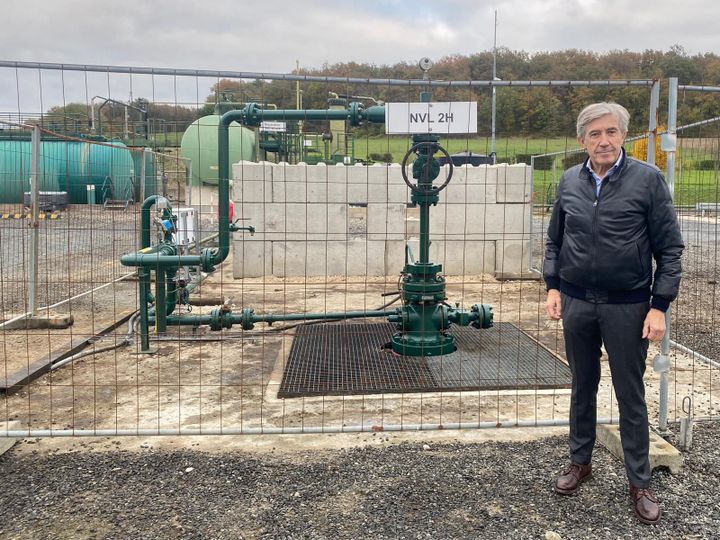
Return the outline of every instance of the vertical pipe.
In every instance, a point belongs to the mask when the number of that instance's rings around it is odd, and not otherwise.
[[[666,330],[661,343],[661,351],[658,359],[660,379],[660,395],[658,427],[660,434],[667,432],[669,386],[668,375],[670,364],[669,356],[670,348],[671,314],[669,309],[665,314]],[[672,76],[669,80],[668,124],[667,129],[668,138],[672,138],[676,136],[677,117],[678,78]],[[671,148],[667,152],[666,178],[672,199],[674,200],[675,146],[671,144]]]
[[[655,80],[651,88],[650,101],[649,120],[648,129],[649,133],[647,151],[647,162],[654,165],[656,160],[655,151],[655,142],[657,134],[657,124],[659,104],[660,86],[660,82]]]
[[[145,267],[140,267],[138,270],[139,284],[139,291],[140,303],[139,307],[140,311],[141,352],[146,353],[150,352],[149,333],[148,304],[148,299],[150,287],[150,271]]]
[[[219,212],[218,247],[214,259],[216,264],[222,263],[229,253],[229,178],[230,174],[229,155],[229,124],[236,119],[233,115],[237,112],[232,111],[223,115],[220,120],[218,130],[218,208]]]
[[[429,262],[429,204],[426,202],[420,202],[420,217],[419,215],[420,222],[419,245],[419,258],[418,262],[421,264],[425,264]]]
[[[156,284],[155,307],[156,331],[158,334],[166,332],[167,326],[166,313],[165,309],[166,303],[166,273],[164,268],[158,267],[156,270]]]
[[[28,295],[28,310],[32,318],[37,315],[38,294],[39,252],[39,194],[40,172],[40,142],[41,134],[39,126],[34,126],[31,137],[31,167],[30,186],[31,194],[30,251],[30,275]]]

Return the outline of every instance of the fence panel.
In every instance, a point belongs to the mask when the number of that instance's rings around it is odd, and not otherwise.
[[[720,165],[720,118],[704,111],[716,111],[720,98],[720,88],[697,88],[680,86],[685,98],[677,111],[677,148],[675,154],[674,196],[686,248],[683,259],[683,278],[679,299],[673,305],[672,343],[677,354],[674,360],[674,377],[671,381],[669,417],[677,419],[689,416],[717,418],[720,410],[720,393],[717,388],[720,381],[720,335],[716,327],[720,319],[720,299],[717,285],[719,276],[718,251],[720,244],[719,225],[720,179],[718,172]],[[658,148],[658,155],[663,162],[668,156]],[[672,140],[667,145],[672,148]]]
[[[2,435],[52,435],[164,433],[252,433],[424,429],[567,424],[570,379],[559,325],[545,320],[543,287],[531,266],[543,253],[536,232],[542,229],[563,158],[577,148],[572,127],[575,111],[562,109],[562,94],[576,92],[584,99],[648,99],[652,81],[518,82],[495,89],[500,119],[495,144],[490,139],[491,84],[483,81],[385,81],[248,74],[98,69],[88,66],[85,72],[65,72],[62,107],[78,100],[105,126],[86,133],[69,133],[84,124],[53,118],[53,140],[122,156],[119,172],[95,183],[95,205],[83,200],[70,172],[81,162],[69,154],[57,159],[64,187],[76,197],[52,226],[43,224],[43,307],[85,291],[93,292],[56,308],[73,314],[75,321],[68,329],[2,329]],[[347,126],[344,121],[281,113],[272,125],[229,129],[234,232],[229,241],[229,257],[213,272],[198,261],[225,240],[218,226],[225,220],[216,138],[220,113],[257,102],[267,111],[293,109],[300,89],[307,108],[326,111],[350,106],[338,96],[373,96],[375,101],[416,102],[427,84],[438,101],[478,104],[479,134],[442,135],[438,143],[458,159],[480,159],[481,165],[456,165],[452,179],[425,221],[423,204],[402,179],[400,163],[412,144],[409,137],[384,135],[381,125]],[[410,274],[403,267],[422,257],[424,232],[429,233],[428,261],[442,264],[448,302],[438,312],[453,313],[456,353],[424,355],[427,341],[418,346],[419,355],[399,355],[389,348],[401,305],[398,289]],[[140,121],[131,108],[127,128],[85,96],[130,94],[144,97],[130,102],[141,110],[156,111],[155,102],[195,111],[183,129],[159,130],[156,117]],[[24,310],[26,231],[17,221],[3,220],[1,249],[20,253],[12,279],[4,278],[0,292],[4,320]],[[24,95],[52,97],[50,88],[27,87],[29,80],[48,82],[59,67],[23,65],[7,73],[42,70],[43,78],[20,77],[16,85],[28,110],[49,110],[49,103],[34,103]],[[186,258],[171,266],[147,265],[151,283],[119,260],[136,260],[170,246]],[[233,104],[217,104],[217,115],[208,115],[205,95],[222,76],[239,89]],[[602,422],[618,419],[606,365],[598,403]],[[493,329],[470,328],[473,305],[493,305]],[[538,102],[554,109],[554,115],[519,114]],[[548,170],[531,170],[541,154],[555,153]],[[46,119],[20,110],[7,115],[44,124]],[[144,213],[149,228],[142,234],[143,200],[152,195]],[[656,411],[656,383],[650,380],[652,409]],[[126,148],[100,134],[123,137]],[[439,184],[451,168],[446,164],[439,169]],[[29,376],[10,385],[19,370]],[[14,260],[3,252],[2,265]]]

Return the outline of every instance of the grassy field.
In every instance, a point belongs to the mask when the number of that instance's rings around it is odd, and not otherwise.
[[[500,160],[514,160],[518,154],[530,154],[534,155],[555,152],[572,151],[580,148],[576,140],[569,138],[538,138],[506,137],[496,139],[496,147],[497,155]],[[393,161],[399,163],[411,145],[410,137],[387,136],[368,138],[359,138],[355,140],[355,156],[360,159],[367,159],[373,154],[391,154]],[[476,154],[489,155],[491,144],[490,138],[484,138],[441,138],[440,145],[447,149],[450,154],[468,150]]]

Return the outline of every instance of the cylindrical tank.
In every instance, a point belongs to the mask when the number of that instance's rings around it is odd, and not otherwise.
[[[102,202],[105,198],[128,199],[133,197],[133,185],[134,167],[131,155],[126,146],[120,142],[107,142],[100,144],[77,141],[52,140],[41,142],[40,151],[41,161],[39,191],[67,191],[70,204],[80,204],[87,203],[87,186],[91,184],[95,186],[97,202]],[[23,192],[30,192],[30,182],[31,142],[27,140],[9,139],[0,141],[0,203],[23,203]]]
[[[192,159],[192,185],[198,185],[207,184],[218,185],[218,128],[220,115],[208,115],[197,120],[188,127],[183,135],[181,142],[181,157]],[[234,122],[229,127],[229,153],[231,164],[244,160],[255,161],[255,132]]]

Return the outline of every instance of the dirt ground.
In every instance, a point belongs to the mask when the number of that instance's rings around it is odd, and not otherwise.
[[[373,426],[467,423],[566,422],[569,397],[568,389],[475,391],[409,394],[391,394],[277,399],[277,394],[294,330],[260,324],[251,332],[235,328],[218,332],[187,327],[170,329],[166,335],[152,342],[155,354],[140,354],[137,336],[133,345],[85,357],[45,375],[13,395],[2,396],[3,430],[102,430],[112,432],[173,430],[191,432],[242,432],[290,430],[316,430],[369,429]],[[200,296],[227,300],[235,311],[250,305],[259,313],[330,311],[353,309],[375,309],[388,300],[380,294],[396,289],[397,278],[348,278],[332,277],[297,279],[274,278],[233,280],[229,264],[202,284]],[[511,322],[561,357],[563,348],[561,326],[544,317],[544,292],[538,280],[499,282],[488,276],[447,277],[449,298],[466,306],[476,303],[492,303],[496,321]],[[92,334],[109,319],[136,307],[136,282],[125,281],[85,299],[72,311],[89,316],[77,316],[75,326],[66,331],[5,331],[3,364],[8,371],[25,366],[31,358],[46,354],[67,341],[70,335]],[[695,414],[718,414],[719,396],[712,392],[719,382],[717,370],[701,370],[689,357],[674,353],[671,380],[670,419],[682,416],[682,399],[687,393],[693,396]],[[612,396],[609,371],[605,365],[598,401],[600,418],[617,418],[617,407]],[[646,375],[651,416],[656,416],[660,381],[650,367]],[[123,326],[92,344],[97,348],[120,342],[128,330]],[[195,307],[192,314],[206,313],[214,307]],[[658,353],[652,345],[649,362]]]

